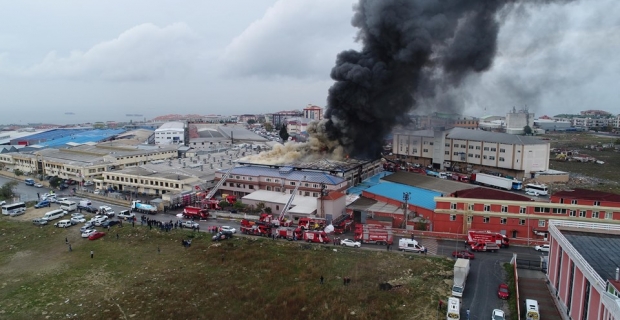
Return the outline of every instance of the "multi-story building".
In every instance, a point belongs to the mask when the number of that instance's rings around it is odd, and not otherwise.
[[[615,194],[606,192],[577,188],[570,190],[565,190],[553,193],[550,197],[550,202],[555,203],[561,203],[575,205],[590,205],[596,207],[609,207],[620,208],[620,194]]]
[[[446,166],[483,170],[481,169],[499,171],[517,178],[521,178],[535,172],[549,170],[550,142],[533,137],[529,137],[460,128],[454,128],[447,131],[439,131],[425,130],[409,132],[396,132],[393,137],[392,152],[402,160],[419,163],[426,165],[431,164],[440,169]]]
[[[534,113],[530,113],[527,109],[517,110],[514,107],[511,112],[507,113],[506,120],[506,133],[513,134],[523,134],[525,126],[533,127],[534,123]]]
[[[267,118],[271,120],[272,125],[277,128],[284,124],[286,119],[291,118],[300,117],[304,116],[302,112],[297,110],[292,110],[294,111],[282,111],[271,114],[267,117]]]
[[[239,123],[246,123],[250,120],[258,121],[258,116],[254,114],[242,114],[242,115],[237,116]]]
[[[302,133],[307,131],[308,124],[314,120],[307,118],[297,117],[295,118],[290,118],[286,120],[287,128],[287,132],[292,135],[297,135],[302,134]]]
[[[620,249],[620,226],[616,224],[611,224],[584,222],[576,222],[561,220],[549,220],[550,247],[547,277],[549,286],[556,299],[556,305],[566,319],[603,320],[616,320],[620,319]]]
[[[309,119],[316,121],[319,121],[323,119],[323,108],[313,105],[309,105],[305,108],[303,110],[303,117]]]
[[[165,145],[170,144],[183,145],[189,140],[187,127],[184,122],[167,122],[162,125],[157,129],[155,131],[155,145]]]

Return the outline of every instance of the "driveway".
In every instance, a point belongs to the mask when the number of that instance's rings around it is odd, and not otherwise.
[[[524,314],[525,299],[533,299],[538,301],[540,314],[540,319],[551,320],[563,320],[555,305],[553,297],[549,291],[546,282],[545,274],[543,272],[534,270],[518,269],[519,287],[519,301],[521,309],[521,314]]]

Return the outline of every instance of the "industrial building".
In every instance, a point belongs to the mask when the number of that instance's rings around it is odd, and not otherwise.
[[[524,133],[524,127],[529,126],[527,127],[533,128],[534,124],[534,119],[535,115],[526,108],[517,111],[516,108],[513,107],[512,111],[507,113],[506,120],[506,125],[505,132],[509,134],[514,134],[519,135]]]
[[[556,305],[566,319],[591,319],[616,320],[620,319],[620,254],[620,226],[616,224],[593,223],[585,222],[578,223],[564,220],[549,220],[549,237],[550,245],[548,270],[547,274],[548,284],[556,300]]]
[[[449,167],[457,171],[468,172],[475,170],[487,170],[500,172],[520,179],[539,171],[549,170],[550,145],[548,141],[533,137],[458,128],[447,130],[438,130],[402,131],[394,133],[392,145],[392,153],[400,159],[410,163],[418,163],[424,165],[431,165],[440,170]]]
[[[188,129],[185,123],[178,121],[173,122],[167,122],[163,124],[157,129],[155,131],[155,145],[168,145],[172,144],[177,145],[184,145],[188,140],[189,134]]]

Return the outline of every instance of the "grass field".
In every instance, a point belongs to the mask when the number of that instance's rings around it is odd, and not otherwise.
[[[438,300],[449,296],[453,262],[449,259],[376,251],[318,246],[306,246],[286,241],[239,237],[217,244],[210,241],[209,234],[177,230],[167,233],[139,226],[114,229],[102,239],[91,241],[81,238],[76,227],[61,230],[50,226],[39,228],[27,222],[10,221],[2,216],[0,223],[0,318],[21,319],[132,319],[430,319],[436,319]],[[403,285],[389,291],[379,291],[379,284],[389,280]],[[181,239],[193,237],[190,248],[181,247]],[[342,276],[351,277],[351,285],[343,286]],[[70,241],[73,251],[69,252],[65,237]],[[323,286],[318,282],[321,276],[325,278]],[[95,258],[89,257],[92,249]]]

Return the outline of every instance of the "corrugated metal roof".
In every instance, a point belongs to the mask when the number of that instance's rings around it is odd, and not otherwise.
[[[599,201],[620,202],[620,195],[612,193],[593,190],[583,189],[579,188],[575,188],[572,190],[565,190],[553,193],[553,197],[564,198],[579,199],[588,200]]]
[[[346,181],[339,177],[326,174],[322,172],[303,171],[293,170],[289,173],[282,173],[279,168],[271,168],[256,166],[242,166],[234,168],[231,174],[235,174],[251,176],[261,176],[279,178],[291,180],[298,180],[302,179],[307,182],[318,183],[322,183],[330,185],[336,185]]]
[[[561,232],[575,249],[581,254],[592,268],[605,280],[610,279],[614,279],[615,275],[615,270],[620,264],[620,255],[609,253],[616,252],[620,252],[620,235],[589,232],[572,231],[566,230],[561,230]]]
[[[403,202],[403,193],[410,192],[409,203],[414,205],[432,210],[436,209],[435,197],[443,196],[441,193],[395,183],[389,182],[386,182],[375,185],[363,191]]]
[[[460,128],[452,128],[446,138],[461,140],[469,140],[487,142],[493,142],[497,143],[519,145],[542,144],[547,144],[550,142],[533,137],[516,135],[502,133],[492,132],[481,130],[475,130]]]

